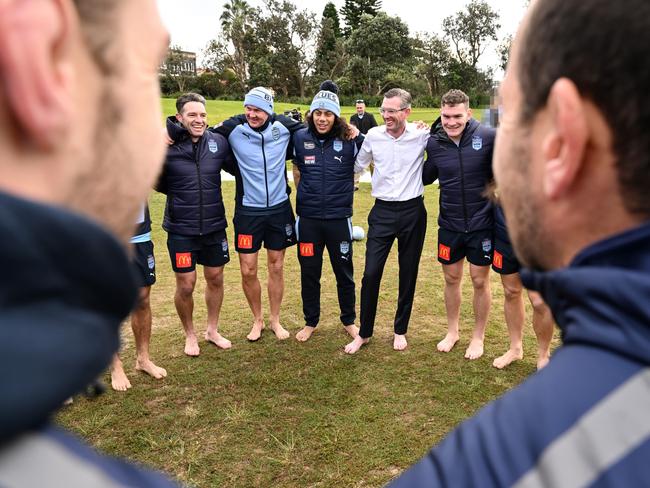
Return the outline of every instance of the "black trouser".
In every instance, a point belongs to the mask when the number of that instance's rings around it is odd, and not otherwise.
[[[381,280],[386,260],[390,252],[393,242],[397,237],[398,245],[399,279],[399,290],[398,301],[394,324],[394,333],[399,334],[406,334],[411,313],[418,272],[419,264],[426,232],[427,215],[422,196],[411,200],[400,202],[390,202],[377,199],[368,217],[369,228],[366,249],[366,259],[361,291],[360,334],[362,338],[372,337],[376,314],[377,304]]]
[[[336,279],[341,321],[345,326],[354,324],[356,318],[355,307],[355,285],[353,275],[351,224],[350,219],[345,219],[324,220],[299,217],[296,223],[296,232],[298,240],[298,256],[301,268],[301,291],[303,306],[303,311],[306,325],[314,327],[318,324],[320,316],[320,283],[324,248],[327,247],[330,260]]]

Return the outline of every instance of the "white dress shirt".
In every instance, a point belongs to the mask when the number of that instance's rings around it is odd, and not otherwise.
[[[355,172],[361,172],[374,160],[374,171],[372,175],[372,196],[381,200],[390,201],[406,201],[422,195],[424,190],[422,179],[422,171],[426,146],[429,138],[429,131],[425,129],[417,129],[415,124],[407,122],[405,130],[397,139],[387,133],[385,125],[372,128],[367,133],[355,163]]]

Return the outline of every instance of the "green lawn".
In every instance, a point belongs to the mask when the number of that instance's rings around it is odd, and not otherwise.
[[[448,355],[435,352],[435,344],[446,334],[442,273],[434,255],[438,200],[437,187],[430,186],[425,195],[429,216],[427,234],[409,332],[409,349],[399,354],[392,350],[392,323],[397,297],[397,258],[395,249],[388,260],[382,285],[374,339],[357,356],[346,356],[342,348],[349,340],[338,320],[335,280],[329,265],[325,263],[322,282],[322,320],[310,342],[301,345],[293,337],[303,325],[299,287],[299,271],[295,248],[288,249],[285,270],[286,291],[281,319],[293,338],[280,344],[268,330],[257,344],[245,340],[252,318],[241,288],[237,255],[233,253],[225,273],[225,297],[221,317],[221,332],[233,341],[233,349],[224,352],[201,341],[202,354],[196,359],[183,355],[183,333],[173,305],[174,282],[161,226],[164,198],[156,193],[150,198],[159,279],[152,292],[154,327],[151,350],[153,359],[168,370],[169,376],[160,382],[134,371],[134,345],[130,329],[125,326],[123,360],[134,388],[123,394],[110,391],[93,401],[82,397],[58,416],[59,421],[105,452],[125,456],[159,468],[187,483],[202,487],[379,487],[417,460],[452,428],[489,401],[521,381],[535,370],[535,342],[529,320],[525,330],[525,359],[500,372],[492,367],[492,360],[507,349],[508,341],[502,313],[503,295],[497,276],[492,276],[494,302],[486,338],[486,356],[472,363],[462,358],[473,326],[469,277],[464,282],[460,343]],[[356,194],[354,223],[367,229],[366,217],[372,204],[369,185],[364,183]],[[200,284],[195,293],[195,322],[202,335],[205,324],[204,286]],[[364,241],[353,244],[358,297],[364,261]],[[209,103],[216,121],[240,107],[239,103]],[[233,214],[234,183],[228,181],[222,186],[229,220]],[[265,256],[261,253],[261,280],[266,283]],[[232,226],[227,233],[232,245]]]

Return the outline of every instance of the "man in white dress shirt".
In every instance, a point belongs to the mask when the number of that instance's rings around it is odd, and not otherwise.
[[[344,348],[346,353],[353,354],[368,342],[373,332],[381,279],[385,263],[395,239],[397,238],[399,255],[399,293],[394,325],[394,349],[400,351],[407,347],[406,335],[412,307],[420,258],[426,231],[427,215],[423,200],[422,170],[425,150],[429,135],[428,129],[418,129],[415,124],[406,122],[411,111],[411,96],[407,91],[395,88],[386,92],[380,109],[385,125],[370,129],[357,157],[354,171],[361,172],[374,160],[375,168],[372,177],[372,196],[377,198],[368,218],[369,229],[366,250],[366,258],[361,293],[360,334]]]

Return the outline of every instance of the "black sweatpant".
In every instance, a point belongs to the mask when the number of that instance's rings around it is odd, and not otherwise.
[[[386,260],[390,252],[393,242],[397,237],[398,245],[399,283],[399,293],[393,331],[397,334],[406,334],[411,313],[418,272],[419,264],[426,232],[427,215],[422,196],[407,201],[399,202],[384,201],[377,199],[368,217],[369,228],[366,249],[366,259],[361,291],[360,334],[362,338],[372,337],[376,313],[380,284]]]
[[[318,324],[320,316],[320,283],[322,268],[324,247],[327,247],[330,260],[336,279],[341,321],[344,326],[354,324],[356,318],[355,305],[355,285],[353,275],[351,223],[349,218],[326,220],[299,217],[296,222],[296,232],[298,240],[298,257],[301,268],[301,292],[305,324],[314,327]]]

